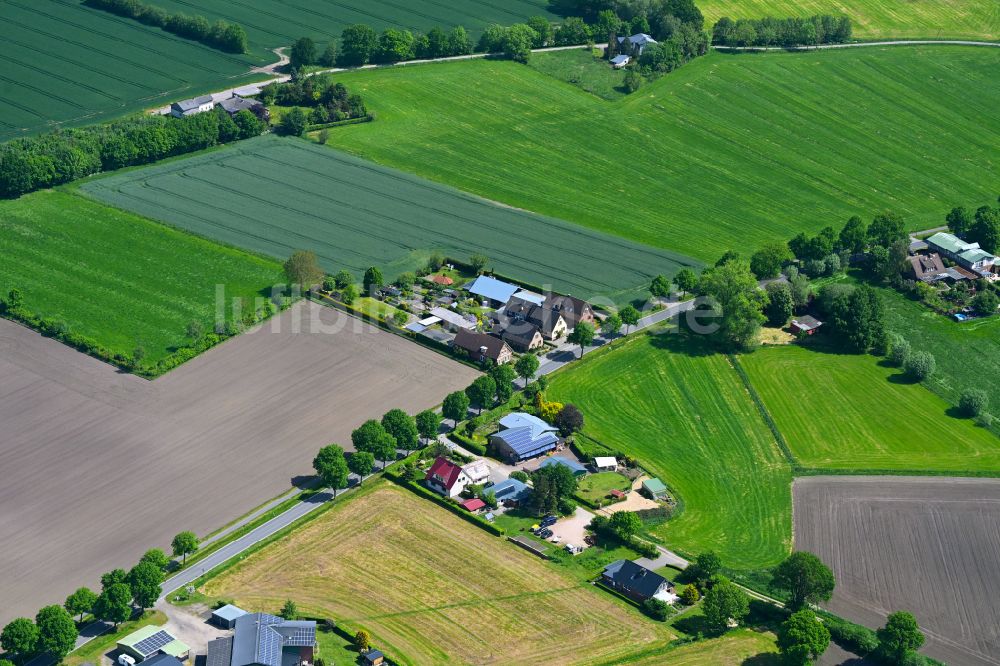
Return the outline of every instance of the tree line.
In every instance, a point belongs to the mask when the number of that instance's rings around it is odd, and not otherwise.
[[[260,135],[268,125],[246,109],[231,117],[220,108],[213,111],[182,118],[166,116],[137,116],[89,127],[56,131],[34,137],[19,138],[0,145],[0,197],[11,198],[33,191],[65,183],[100,172],[154,162],[164,158],[200,150],[216,145]]]
[[[319,125],[353,119],[370,117],[363,98],[358,94],[353,94],[341,83],[335,83],[330,75],[323,75],[304,77],[297,74],[298,70],[293,70],[293,78],[289,82],[281,83],[275,82],[263,87],[257,97],[263,104],[290,107],[295,107],[283,115],[276,128],[277,133],[288,135],[301,136],[309,125]],[[303,108],[312,109],[308,113]]]
[[[242,54],[248,52],[248,38],[242,25],[219,20],[212,24],[202,15],[171,14],[160,7],[147,4],[138,0],[86,0],[85,4],[124,17],[134,19],[142,23],[160,28],[175,35],[196,41],[226,52]]]
[[[852,34],[852,26],[849,17],[824,14],[804,18],[796,17],[783,18],[767,17],[756,19],[740,19],[735,21],[728,17],[722,17],[715,24],[712,31],[712,44],[724,46],[788,46],[844,43],[850,41]]]

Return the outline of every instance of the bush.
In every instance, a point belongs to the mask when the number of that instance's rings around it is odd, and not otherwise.
[[[964,390],[959,401],[959,407],[964,415],[971,418],[979,416],[987,407],[989,400],[988,394],[981,389],[973,388]]]
[[[509,476],[510,478],[518,480],[522,482],[527,483],[530,479],[529,475],[525,471],[521,470],[516,470],[511,472]]]
[[[843,648],[862,656],[868,655],[876,650],[880,644],[874,631],[866,627],[839,619],[828,619],[826,624],[833,640]]]
[[[629,539],[628,546],[634,550],[643,557],[651,559],[655,559],[659,556],[659,552],[655,545],[636,536],[633,536]]]
[[[680,597],[681,600],[685,605],[690,606],[694,605],[701,598],[697,586],[692,584],[688,584],[681,590]]]
[[[569,516],[575,513],[577,506],[576,502],[566,497],[561,497],[558,502],[558,511],[564,516]]]
[[[983,412],[976,417],[976,424],[984,428],[990,428],[993,423],[993,417],[991,413]]]
[[[889,359],[892,364],[898,367],[904,367],[911,354],[911,347],[909,342],[897,334],[891,334],[889,344]]]
[[[923,381],[930,377],[934,372],[936,367],[936,362],[934,356],[928,352],[914,352],[908,358],[904,366],[904,370],[907,376],[916,381]]]
[[[642,609],[645,614],[654,619],[660,621],[664,621],[669,617],[670,605],[660,599],[652,598],[648,598],[642,604]]]

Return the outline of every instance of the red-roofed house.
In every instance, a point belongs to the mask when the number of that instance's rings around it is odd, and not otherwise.
[[[454,280],[448,276],[437,274],[427,277],[429,281],[439,285],[446,286],[450,286],[454,284]]]
[[[461,494],[470,480],[460,466],[444,458],[439,456],[425,476],[425,484],[431,489],[447,497],[452,498]]]
[[[472,498],[462,502],[460,505],[465,509],[470,512],[474,512],[480,510],[486,506],[484,501],[478,498]]]

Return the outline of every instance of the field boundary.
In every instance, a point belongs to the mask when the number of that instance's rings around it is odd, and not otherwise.
[[[731,366],[740,379],[757,408],[761,417],[774,437],[786,460],[792,468],[793,474],[798,466],[798,462],[787,443],[784,437],[749,377],[740,363],[737,354],[726,354]]]

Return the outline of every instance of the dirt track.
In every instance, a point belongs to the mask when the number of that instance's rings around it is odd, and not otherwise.
[[[829,607],[835,613],[874,628],[882,625],[887,614],[898,609],[913,611],[928,638],[923,652],[955,666],[980,666],[1000,664],[1000,543],[1000,479],[976,479],[889,477],[807,477],[796,479],[793,488],[796,549],[816,552],[834,571],[838,584]]]
[[[171,536],[187,528],[204,535],[287,489],[295,476],[311,474],[311,458],[319,447],[330,442],[349,443],[349,432],[364,420],[398,406],[412,413],[438,403],[446,393],[469,384],[476,372],[440,355],[327,308],[304,302],[261,328],[226,343],[153,382],[138,379],[0,318],[0,544],[0,626],[18,614],[31,615],[44,604],[59,603],[78,585],[96,586],[99,573],[117,566],[130,567],[147,547],[168,548]],[[314,316],[324,325],[343,329],[333,334],[292,332],[297,318],[305,324]]]

